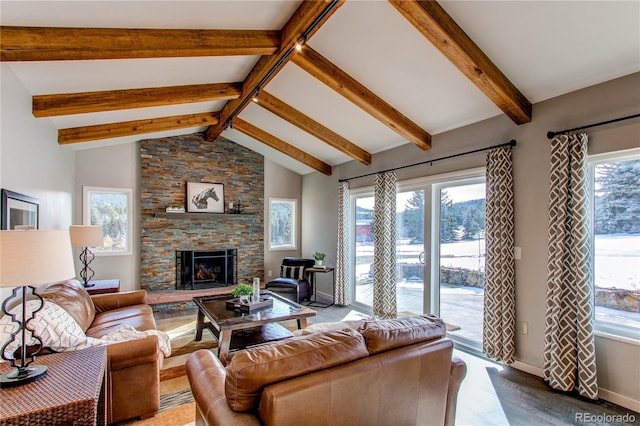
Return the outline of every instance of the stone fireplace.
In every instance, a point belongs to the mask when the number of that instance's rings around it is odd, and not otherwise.
[[[201,133],[164,138],[141,140],[140,145],[141,219],[140,264],[141,287],[149,291],[160,290],[174,290],[182,279],[176,271],[177,261],[176,252],[199,251],[211,251],[232,248],[236,251],[234,260],[235,282],[251,282],[254,276],[263,279],[264,261],[264,160],[262,156],[220,136],[213,142],[206,142]],[[186,205],[186,182],[220,183],[224,185],[225,213],[166,213],[165,208],[170,205]],[[245,211],[241,214],[229,214],[228,202],[241,203]]]

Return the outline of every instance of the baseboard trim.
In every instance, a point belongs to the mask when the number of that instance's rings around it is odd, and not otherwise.
[[[599,388],[599,398],[603,399],[610,402],[621,406],[627,408],[636,412],[640,412],[640,401],[636,400],[620,394],[607,390],[608,389]]]
[[[510,364],[510,366],[518,370],[534,375],[538,377],[543,377],[543,369],[517,360]]]
[[[640,412],[640,401],[631,398],[600,387],[598,388],[599,398],[632,410],[636,412]],[[543,377],[543,369],[520,361],[515,361],[510,366],[516,369],[539,377]]]

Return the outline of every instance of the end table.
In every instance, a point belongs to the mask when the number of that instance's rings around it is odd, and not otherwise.
[[[109,279],[107,280],[95,280],[89,281],[90,284],[94,284],[90,287],[86,287],[87,292],[91,295],[111,293],[115,293],[119,292],[120,286],[120,279]]]
[[[107,365],[106,346],[97,346],[81,350],[53,354],[37,357],[37,363],[48,367],[47,375],[36,381],[20,386],[0,390],[0,425],[106,425],[107,406],[106,402],[106,369]],[[10,370],[9,362],[0,363],[0,372],[6,372]]]
[[[313,291],[312,290],[314,300],[309,302],[306,306],[311,306],[315,307],[326,308],[335,304],[335,267],[313,267],[305,269],[310,275],[310,280]],[[316,274],[321,273],[329,273],[330,271],[332,274],[332,299],[331,303],[323,305],[317,301],[316,284]]]

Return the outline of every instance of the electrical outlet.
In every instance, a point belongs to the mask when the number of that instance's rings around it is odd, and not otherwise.
[[[527,335],[528,333],[528,323],[526,322],[520,322],[520,330],[522,335]]]
[[[272,270],[269,270],[268,273],[268,277],[272,277]]]
[[[521,259],[522,253],[521,247],[514,247],[514,259],[519,260]]]

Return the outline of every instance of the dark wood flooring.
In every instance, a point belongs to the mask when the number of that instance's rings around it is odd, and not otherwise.
[[[496,363],[478,356],[456,349],[453,353],[466,362],[468,370],[459,393],[457,408],[456,425],[466,426],[515,425],[640,425],[640,414],[628,409],[603,400],[593,401],[583,399],[575,394],[568,394],[552,390],[540,377]],[[350,307],[332,306],[328,308],[312,308],[317,312],[317,316],[309,318],[310,323],[339,321],[345,318],[353,319],[364,315]],[[156,318],[176,315],[157,314]],[[195,310],[182,314],[195,315]]]

